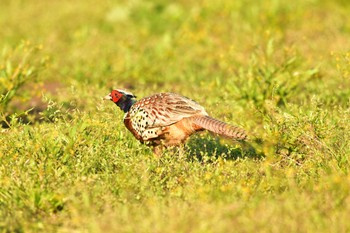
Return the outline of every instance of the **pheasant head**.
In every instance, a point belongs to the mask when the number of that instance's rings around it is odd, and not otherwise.
[[[109,100],[113,101],[116,105],[120,107],[120,109],[124,111],[124,112],[128,112],[131,107],[136,101],[136,96],[129,92],[122,90],[116,89],[118,90],[112,90],[111,93],[104,97],[105,100]]]

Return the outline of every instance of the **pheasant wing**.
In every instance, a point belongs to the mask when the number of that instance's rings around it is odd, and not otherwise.
[[[154,98],[157,100],[153,103],[148,105],[147,108],[149,115],[150,125],[149,123],[148,128],[154,128],[168,126],[177,122],[184,118],[189,117],[195,115],[208,115],[204,108],[194,101],[186,97],[177,94],[171,93],[162,93],[148,98]]]

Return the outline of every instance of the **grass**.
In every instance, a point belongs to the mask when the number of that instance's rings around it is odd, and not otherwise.
[[[0,12],[0,113],[2,126],[0,133],[0,232],[233,232],[349,232],[350,200],[350,135],[349,131],[350,69],[350,22],[348,1],[313,0],[303,1],[227,1],[105,1],[97,4],[93,1],[35,1],[2,0]],[[150,149],[136,141],[122,124],[123,114],[111,103],[101,100],[113,88],[126,88],[142,98],[153,93],[169,91],[180,93],[201,103],[212,116],[230,123],[244,127],[250,134],[251,149],[204,133],[193,137],[187,144],[185,156],[179,156],[176,152],[166,151],[161,158],[154,157]]]

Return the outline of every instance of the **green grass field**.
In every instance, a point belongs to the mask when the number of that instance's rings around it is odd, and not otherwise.
[[[249,0],[111,1],[90,1],[0,0],[0,149],[0,232],[297,232],[350,232],[350,2],[346,0],[306,0],[284,1],[280,0],[258,1]],[[162,157],[156,158],[149,148],[139,143],[122,124],[123,113],[112,103],[101,100],[113,88],[125,88],[141,98],[159,92],[176,92],[196,100],[214,117],[244,128],[250,133],[250,148],[206,133],[194,136],[187,144],[184,157],[173,151],[165,151]]]

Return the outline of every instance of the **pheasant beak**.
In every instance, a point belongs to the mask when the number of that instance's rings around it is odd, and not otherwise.
[[[105,100],[112,100],[112,98],[110,94],[106,96],[102,99]]]

